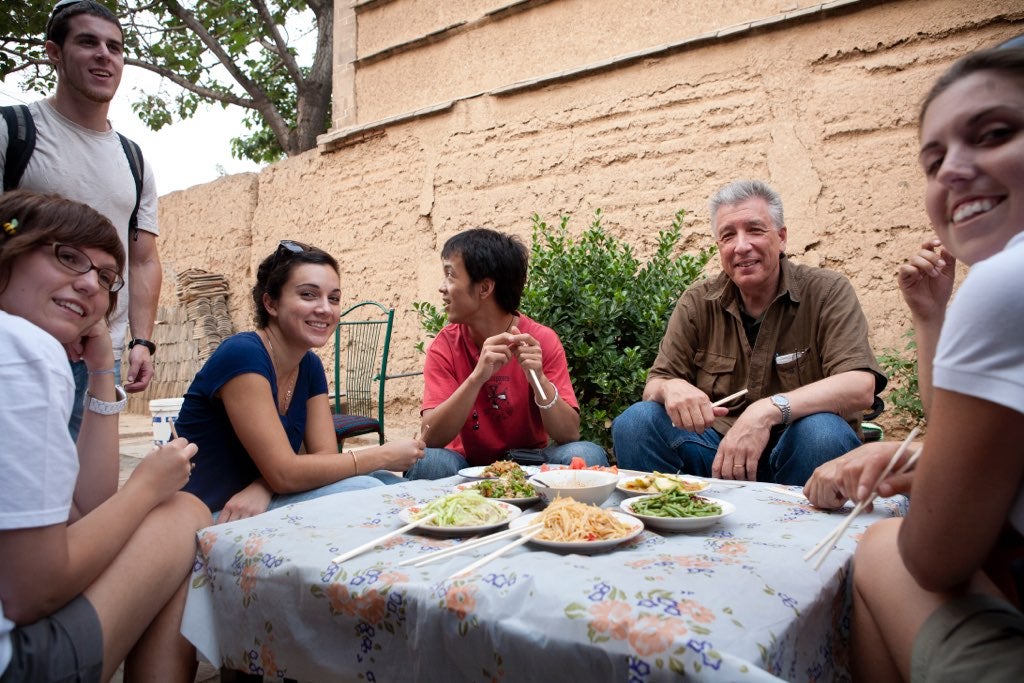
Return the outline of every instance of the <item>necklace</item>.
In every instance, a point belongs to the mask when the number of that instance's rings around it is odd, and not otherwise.
[[[287,412],[297,380],[297,374],[298,366],[285,378],[283,383],[279,382],[278,387],[279,391],[278,402],[279,413],[283,415]],[[272,342],[269,327],[265,333],[267,342],[275,369],[275,374],[278,373],[279,364],[276,357],[276,353]],[[280,391],[287,386],[282,397]]]
[[[516,314],[513,314],[505,330],[506,333],[510,330],[516,318]]]

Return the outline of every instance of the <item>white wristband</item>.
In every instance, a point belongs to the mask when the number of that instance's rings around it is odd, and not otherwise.
[[[127,394],[121,385],[115,385],[115,393],[118,399],[114,402],[101,401],[87,392],[86,394],[87,398],[86,406],[92,412],[102,415],[110,415],[120,413],[125,407],[127,403]]]
[[[536,394],[534,397],[535,404],[542,410],[548,410],[552,409],[559,398],[559,393],[557,387],[552,384],[552,386],[554,389],[554,394],[550,402],[546,404],[542,404],[537,401]]]

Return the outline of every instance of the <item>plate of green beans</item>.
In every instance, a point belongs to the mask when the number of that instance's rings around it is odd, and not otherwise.
[[[640,496],[626,499],[619,505],[623,511],[639,518],[650,528],[672,531],[690,531],[705,528],[714,524],[735,511],[735,506],[730,502],[689,493],[674,489],[663,493]]]

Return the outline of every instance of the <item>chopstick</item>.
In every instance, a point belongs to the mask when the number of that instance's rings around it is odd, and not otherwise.
[[[525,534],[520,538],[477,560],[466,567],[456,572],[449,577],[449,580],[468,573],[475,570],[494,559],[517,547],[526,543],[543,530],[543,528],[537,528]]]
[[[388,539],[406,532],[423,524],[431,520],[436,517],[436,513],[432,513],[412,522],[402,527],[361,545],[337,556],[331,562],[337,564],[353,557],[373,548]]]
[[[821,551],[825,550],[814,565],[814,569],[819,569],[837,541],[849,527],[855,518],[871,504],[877,496],[877,489],[880,483],[889,475],[893,468],[916,437],[920,430],[916,426],[900,445],[875,483],[867,497],[856,505],[851,513],[840,524],[804,556],[804,561],[809,561],[813,556]],[[905,473],[915,464],[922,450],[918,448],[899,471],[899,473]]]
[[[179,438],[175,427],[176,418],[169,418],[168,423],[169,421],[170,433],[173,441]]]
[[[533,524],[516,529],[508,529],[504,531],[468,540],[460,544],[434,551],[425,555],[409,558],[398,563],[397,566],[403,566],[411,564],[417,567],[426,565],[436,560],[442,559],[486,545],[498,540],[514,536],[530,530],[542,528],[543,524]]]
[[[711,405],[713,408],[721,406],[727,403],[748,393],[748,389],[745,388],[741,390],[712,403]]]
[[[532,379],[535,387],[540,395],[542,401],[547,401],[547,397],[545,391],[544,391],[536,371],[531,368],[529,372]]]

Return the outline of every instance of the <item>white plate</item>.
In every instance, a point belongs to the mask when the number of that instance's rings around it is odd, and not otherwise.
[[[632,505],[639,501],[655,497],[661,494],[650,494],[623,500],[620,504],[621,509],[627,513],[641,520],[647,527],[669,531],[690,531],[705,528],[713,525],[728,515],[733,513],[736,509],[734,504],[724,500],[702,496],[706,500],[717,504],[722,508],[722,513],[717,515],[698,517],[685,517],[681,518],[644,515],[633,511]]]
[[[506,515],[502,520],[489,524],[475,526],[443,527],[427,523],[421,525],[415,529],[434,534],[455,536],[464,535],[473,535],[481,532],[498,528],[505,525],[522,514],[520,507],[499,501],[493,501],[505,511]],[[414,521],[412,515],[421,510],[422,506],[413,506],[400,510],[398,514],[400,520],[406,524]]]
[[[458,474],[466,478],[473,479],[498,478],[496,477],[485,477],[481,475],[488,466],[475,466],[464,468],[458,471]],[[539,468],[534,466],[521,466],[528,477],[539,472]]]
[[[529,542],[536,545],[557,550],[565,550],[580,553],[586,553],[609,549],[634,538],[643,531],[644,526],[639,518],[609,509],[608,511],[618,520],[632,529],[623,537],[605,540],[572,542],[563,542],[544,540],[535,537]],[[520,516],[509,524],[509,529],[518,529],[539,522],[539,515],[544,513],[533,513]]]
[[[638,490],[627,488],[624,484],[639,478],[650,478],[652,483],[654,476],[652,473],[636,472],[627,477],[621,475],[615,489],[629,496],[635,496],[660,493],[660,491],[654,490]],[[666,475],[671,479],[679,479],[691,484],[697,485],[700,487],[691,490],[687,490],[688,493],[698,493],[704,491],[710,487],[710,483],[705,480],[684,475]]]
[[[513,504],[522,507],[528,507],[540,500],[539,494],[534,496],[523,498],[490,498],[493,500]],[[454,487],[456,491],[461,491],[469,489],[475,489],[479,482],[465,482]]]

